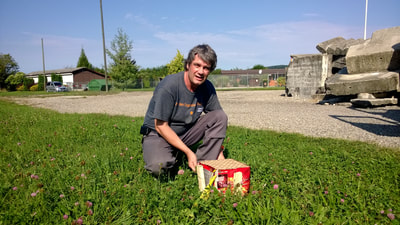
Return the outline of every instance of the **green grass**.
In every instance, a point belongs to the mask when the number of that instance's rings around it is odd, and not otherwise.
[[[206,201],[201,199],[196,176],[184,164],[185,173],[172,180],[157,179],[148,174],[143,167],[139,128],[144,119],[100,114],[61,114],[54,111],[23,106],[0,100],[0,224],[76,224],[80,218],[84,224],[282,224],[400,224],[400,149],[384,148],[365,143],[331,139],[305,137],[301,135],[266,131],[258,131],[236,127],[229,127],[224,145],[227,156],[245,163],[251,166],[251,190],[247,196],[236,196],[229,193],[222,195],[215,190]],[[396,218],[390,221],[388,213],[394,214]]]

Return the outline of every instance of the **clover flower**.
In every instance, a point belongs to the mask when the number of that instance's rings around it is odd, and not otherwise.
[[[276,183],[273,187],[274,189],[278,189],[279,187],[278,183],[277,185]]]
[[[93,203],[89,201],[88,202],[87,200],[86,205],[88,208],[92,207]]]
[[[395,215],[391,213],[388,213],[387,216],[390,220],[394,220],[395,219]]]

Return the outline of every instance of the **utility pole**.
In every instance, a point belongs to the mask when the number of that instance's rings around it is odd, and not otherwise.
[[[42,54],[43,71],[44,79],[44,87],[43,85],[45,92],[46,90],[46,82],[47,78],[46,80],[45,66],[45,62],[44,51],[43,38],[41,38]]]
[[[366,36],[367,26],[367,19],[368,5],[368,0],[366,0],[365,11],[365,18],[364,33],[364,40],[366,40]]]
[[[108,91],[108,86],[107,69],[106,56],[105,39],[104,30],[103,13],[102,4],[102,0],[100,0],[100,4],[101,18],[102,33],[103,45],[103,53],[104,61],[105,75],[106,91],[107,93]]]

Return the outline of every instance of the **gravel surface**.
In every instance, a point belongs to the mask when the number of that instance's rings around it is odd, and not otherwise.
[[[390,106],[367,109],[363,108],[355,108],[348,105],[322,105],[306,100],[300,100],[284,96],[284,91],[278,91],[219,91],[218,96],[223,107],[229,118],[229,124],[255,129],[265,129],[295,133],[299,133],[309,136],[338,138],[352,140],[357,140],[400,149],[400,106]],[[123,92],[118,94],[95,96],[74,96],[13,98],[13,101],[22,104],[51,109],[65,113],[104,113],[114,115],[123,115],[135,117],[144,116],[153,92]]]

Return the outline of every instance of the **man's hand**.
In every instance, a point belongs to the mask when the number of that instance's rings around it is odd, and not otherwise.
[[[188,166],[194,171],[196,171],[197,161],[197,157],[193,151],[182,142],[182,141],[177,135],[170,127],[168,124],[168,122],[155,119],[155,128],[158,133],[170,144],[181,151],[185,153],[188,159]]]
[[[193,170],[191,171],[196,172],[196,167],[198,164],[197,160],[197,156],[191,151],[186,154],[186,155],[188,159],[188,166]]]
[[[221,160],[225,159],[223,152],[223,150],[221,150],[217,158],[217,160]]]

